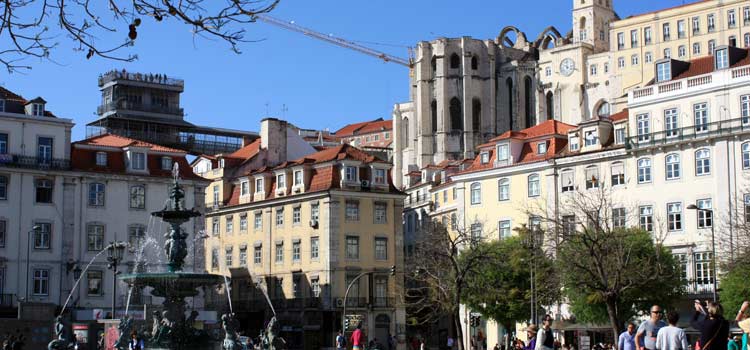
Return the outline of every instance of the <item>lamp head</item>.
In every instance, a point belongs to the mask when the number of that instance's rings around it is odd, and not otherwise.
[[[691,204],[687,206],[687,209],[694,210],[700,209],[694,204]]]

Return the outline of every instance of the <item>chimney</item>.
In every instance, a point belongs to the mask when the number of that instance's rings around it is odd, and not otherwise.
[[[266,150],[266,158],[268,166],[275,166],[287,160],[287,143],[287,128],[288,122],[274,118],[266,118],[261,121],[260,138],[261,136],[261,149]]]

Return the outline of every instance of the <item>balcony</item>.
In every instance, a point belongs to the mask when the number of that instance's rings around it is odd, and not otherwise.
[[[643,103],[651,103],[661,99],[678,97],[687,93],[703,93],[712,89],[726,89],[726,85],[750,81],[750,66],[742,66],[735,68],[716,71],[706,74],[678,80],[671,80],[634,90],[629,93],[628,104],[636,106]]]
[[[0,166],[42,170],[70,170],[70,160],[66,159],[42,158],[11,154],[0,154]]]
[[[710,297],[713,293],[713,279],[699,279],[697,280],[692,280],[686,281],[685,295],[690,298]]]
[[[346,306],[349,308],[364,308],[368,306],[367,298],[353,297],[348,297],[346,300]]]
[[[144,112],[167,114],[183,116],[184,114],[183,108],[171,106],[150,105],[139,103],[135,103],[127,101],[121,101],[117,102],[111,102],[97,107],[97,114],[101,115],[107,112],[122,110],[126,110]]]
[[[643,134],[627,138],[626,143],[626,149],[630,151],[636,150],[647,149],[685,142],[732,135],[750,132],[750,118],[735,118],[696,126],[692,126],[646,134]]]
[[[404,200],[404,205],[407,206],[412,206],[414,207],[424,205],[432,205],[432,201],[429,196],[425,195],[418,198],[412,198],[411,196],[407,196]]]
[[[226,206],[223,202],[209,202],[205,203],[205,212],[208,213],[215,212],[221,209]]]
[[[157,74],[148,74],[113,70],[99,76],[98,80],[98,84],[100,87],[107,83],[120,79],[123,80],[165,85],[171,86],[184,87],[184,81],[181,79],[170,78],[165,75]]]
[[[16,306],[16,299],[14,294],[0,294],[0,308],[15,308]]]
[[[372,300],[372,306],[378,308],[383,308],[394,307],[395,303],[395,298],[389,297],[374,297]]]

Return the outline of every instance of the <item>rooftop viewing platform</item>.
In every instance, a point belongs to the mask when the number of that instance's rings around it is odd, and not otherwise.
[[[113,70],[100,75],[98,79],[98,86],[101,87],[108,83],[118,80],[140,83],[161,85],[165,86],[176,87],[181,91],[184,87],[184,80],[167,76],[166,74],[161,74],[129,72],[123,69],[123,71]]]

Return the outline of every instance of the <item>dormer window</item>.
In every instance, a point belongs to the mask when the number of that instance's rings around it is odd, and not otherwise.
[[[597,130],[593,130],[589,131],[586,131],[584,136],[585,142],[585,146],[593,146],[597,144],[598,142],[598,135]]]
[[[240,185],[241,191],[241,196],[245,196],[249,194],[249,182],[247,181],[242,181]]]
[[[358,181],[357,174],[357,167],[353,166],[346,166],[345,169],[345,181],[348,182],[356,182]]]
[[[547,143],[545,142],[541,142],[537,144],[537,154],[541,154],[540,155],[548,153],[547,152]]]
[[[277,182],[277,188],[286,188],[286,175],[284,174],[278,174],[276,178]]]
[[[569,136],[569,150],[571,151],[575,151],[579,150],[580,146],[579,140],[578,136]]]
[[[264,191],[264,187],[263,178],[256,178],[255,181],[255,192],[256,194],[265,192]]]
[[[161,169],[164,170],[171,170],[173,165],[173,161],[171,157],[168,157],[164,156],[166,157],[161,157]]]
[[[728,50],[727,48],[723,48],[715,51],[715,66],[716,70],[718,70],[725,69],[729,67],[729,59]]]
[[[500,163],[507,163],[509,159],[509,145],[507,144],[501,144],[497,146],[497,161]]]
[[[44,114],[44,105],[40,103],[34,103],[32,106],[33,115],[36,116],[43,116]]]
[[[489,152],[485,152],[487,151],[480,153],[481,164],[487,164],[489,161]]]
[[[669,81],[672,77],[671,72],[671,62],[667,61],[666,62],[658,63],[656,68],[657,70],[657,82]]]
[[[225,166],[225,160],[222,158],[223,159],[219,159],[219,168],[224,168]]]
[[[301,170],[296,170],[298,171],[294,171],[294,186],[302,186],[303,182],[303,171]]]
[[[373,179],[374,183],[378,185],[382,185],[386,183],[386,173],[385,169],[375,169],[374,171],[374,175]]]
[[[107,153],[105,152],[96,152],[95,161],[96,159],[96,165],[99,166],[107,166]]]
[[[131,168],[134,170],[145,170],[146,157],[145,153],[137,152],[133,152],[131,156]]]

